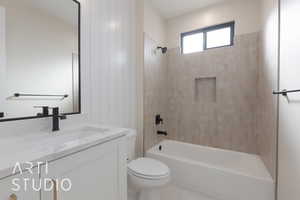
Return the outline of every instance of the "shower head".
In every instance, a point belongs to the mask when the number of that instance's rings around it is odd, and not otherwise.
[[[156,48],[161,50],[163,54],[167,53],[168,48],[166,47],[160,47],[160,46]]]

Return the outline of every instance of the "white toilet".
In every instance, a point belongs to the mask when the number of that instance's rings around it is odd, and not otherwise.
[[[132,131],[127,135],[128,141],[128,159],[129,161],[127,169],[128,173],[128,185],[131,190],[135,190],[138,194],[138,200],[160,200],[160,189],[164,186],[168,184],[170,180],[170,169],[166,165],[159,161],[153,159],[147,158],[139,158],[134,160],[135,151],[136,131]]]

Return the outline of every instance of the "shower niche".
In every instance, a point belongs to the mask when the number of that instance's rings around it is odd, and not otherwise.
[[[196,103],[216,103],[217,101],[217,91],[216,87],[217,79],[216,77],[198,77],[194,79],[195,85],[195,92],[194,94]]]

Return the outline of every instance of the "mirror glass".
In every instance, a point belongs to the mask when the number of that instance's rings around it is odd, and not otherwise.
[[[59,107],[62,114],[73,114],[80,113],[80,51],[79,42],[80,32],[80,4],[74,0],[0,0],[0,121],[14,120],[18,119],[39,117],[43,116],[42,106],[55,107]],[[51,116],[51,108],[49,112]]]

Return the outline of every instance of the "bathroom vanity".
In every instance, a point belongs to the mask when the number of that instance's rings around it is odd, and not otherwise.
[[[0,165],[0,199],[7,200],[13,200],[17,199],[26,200],[61,200],[70,199],[74,200],[91,199],[99,199],[124,200],[127,198],[126,149],[125,136],[128,131],[127,129],[112,128],[92,126],[82,126],[80,127],[62,131],[58,134],[41,133],[17,138],[12,137],[0,142],[1,150],[0,156],[1,160]],[[11,144],[15,144],[17,139],[19,143],[18,147],[13,147],[13,151],[7,151],[8,147],[12,150]],[[22,170],[15,170],[17,163],[21,163]],[[33,164],[32,169],[28,169],[28,161]],[[36,190],[40,183],[43,189]],[[52,184],[57,187],[46,189]],[[17,184],[20,190],[14,191]],[[39,165],[38,162],[44,163]],[[70,182],[64,181],[68,179]],[[71,188],[69,187],[71,182]]]

